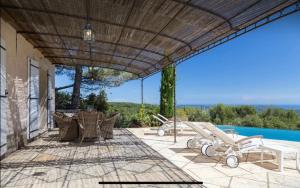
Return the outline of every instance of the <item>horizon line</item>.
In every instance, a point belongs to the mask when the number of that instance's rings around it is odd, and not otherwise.
[[[220,104],[227,105],[241,105],[258,106],[284,106],[282,105],[289,106],[287,105],[292,106],[300,106],[300,104],[258,104],[260,103],[256,104],[252,104],[238,103],[205,103],[191,104],[185,103],[187,104],[181,103],[183,104],[176,104],[176,106],[184,105],[187,106],[204,105],[216,105]],[[107,102],[116,103],[128,103],[141,104],[140,102],[136,102],[122,101],[109,101]],[[157,105],[159,105],[159,103],[150,103],[144,102],[144,104]]]

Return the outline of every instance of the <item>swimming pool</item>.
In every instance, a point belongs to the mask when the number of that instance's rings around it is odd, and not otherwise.
[[[295,141],[300,142],[300,131],[296,130],[288,130],[278,129],[264,128],[244,127],[240,126],[222,125],[218,125],[219,128],[224,130],[225,129],[233,129],[239,134],[244,136],[248,136],[261,135],[265,138],[281,140]]]

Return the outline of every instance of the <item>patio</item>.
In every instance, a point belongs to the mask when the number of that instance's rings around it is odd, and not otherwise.
[[[1,161],[1,187],[99,187],[98,182],[121,181],[132,181],[136,182],[147,181],[162,181],[166,182],[183,181],[193,181],[195,180],[159,154],[126,129],[115,129],[114,134],[114,139],[105,141],[87,142],[81,145],[73,142],[58,142],[57,130],[51,131],[40,138],[30,143],[26,148],[16,151]],[[180,187],[202,187],[199,185],[177,185]],[[116,187],[124,187],[124,185],[116,185]],[[143,186],[138,184],[129,187],[139,186]],[[113,186],[103,184],[104,187]],[[145,187],[150,185],[144,185]],[[178,186],[174,185],[172,187]]]
[[[141,80],[141,101],[143,105],[143,81],[169,65],[177,65],[194,56],[198,55],[258,28],[299,11],[299,1],[294,0],[266,1],[213,1],[209,3],[204,3],[200,1],[181,1],[177,0],[163,1],[118,1],[72,0],[61,3],[60,1],[28,1],[6,0],[1,2],[1,76],[1,121],[1,157],[7,155],[23,146],[33,138],[43,133],[43,131],[54,126],[51,114],[55,111],[55,66],[88,67],[96,67],[107,68],[130,73]],[[173,94],[173,106],[176,110],[176,94]],[[176,80],[176,72],[174,68],[174,80]],[[176,83],[174,83],[174,93],[176,93]],[[174,124],[176,124],[176,114],[174,114]],[[176,143],[176,135],[173,139]]]
[[[272,187],[299,187],[300,183],[300,171],[296,169],[295,155],[290,154],[285,157],[284,172],[279,172],[277,164],[274,163],[274,155],[268,154],[270,153],[265,154],[264,162],[260,163],[260,153],[253,152],[255,153],[245,154],[240,164],[237,168],[229,168],[225,163],[224,158],[214,157],[206,157],[201,154],[199,149],[187,149],[186,144],[188,139],[192,138],[195,133],[188,131],[184,131],[181,135],[177,137],[177,142],[173,143],[173,135],[158,137],[155,128],[133,128],[127,129],[156,151],[166,158],[172,163],[184,171],[196,180],[199,181],[203,181],[203,185],[207,187],[249,187],[253,188]],[[283,146],[296,148],[300,151],[300,143],[298,142],[284,141],[264,139],[264,143],[269,143]]]
[[[300,184],[298,171],[293,170],[292,164],[288,162],[289,167],[284,174],[245,161],[238,169],[224,168],[218,160],[208,161],[193,150],[185,151],[186,136],[176,136],[159,137],[152,135],[144,135],[144,129],[114,129],[114,139],[81,144],[72,142],[58,142],[57,130],[52,130],[54,124],[51,115],[54,111],[55,93],[55,65],[70,66],[102,67],[131,73],[141,80],[141,101],[143,105],[143,81],[170,64],[177,65],[194,56],[205,52],[248,32],[300,10],[299,1],[294,0],[266,1],[255,0],[251,1],[231,1],[228,5],[225,1],[206,3],[191,0],[187,1],[172,0],[168,1],[85,1],[75,0],[62,2],[58,1],[29,1],[7,0],[1,2],[1,55],[6,58],[1,59],[1,98],[1,118],[1,131],[1,156],[5,157],[1,162],[1,187],[99,187],[99,182],[113,181],[117,182],[130,181],[136,182],[147,181],[175,182],[202,181],[209,187],[239,187],[244,186],[258,187],[287,186],[296,187]],[[89,28],[92,35],[91,25],[95,35],[92,40],[84,40],[82,33]],[[174,185],[174,187],[201,187],[201,185]],[[174,95],[174,109],[176,109],[176,95]],[[174,123],[176,128],[176,114],[174,113]],[[126,185],[116,185],[116,187],[126,187]],[[130,187],[139,187],[142,185],[131,185]],[[176,94],[176,83],[173,90]]]
[[[284,172],[278,172],[277,167],[273,162],[274,156],[266,154],[267,162],[259,163],[259,154],[255,153],[249,154],[244,158],[238,168],[233,169],[226,166],[221,158],[208,158],[201,155],[197,149],[186,149],[186,141],[196,133],[186,131],[177,137],[177,142],[174,144],[172,135],[161,137],[157,136],[155,130],[148,128],[131,128],[129,129],[114,129],[114,139],[105,141],[84,142],[81,145],[76,142],[58,142],[57,130],[50,131],[28,145],[24,148],[13,153],[1,161],[1,187],[100,187],[99,182],[137,182],[136,185],[119,184],[114,187],[132,187],[151,186],[148,184],[138,184],[138,182],[187,182],[203,181],[205,185],[172,185],[172,187],[277,187],[297,187],[300,183],[300,172],[295,169],[295,161],[293,156],[288,156],[285,160]],[[278,144],[291,146],[300,149],[300,144],[295,142],[264,140]],[[163,187],[163,185],[153,185],[150,187]],[[109,187],[113,185],[102,184],[103,187]],[[171,185],[164,185],[167,187]]]

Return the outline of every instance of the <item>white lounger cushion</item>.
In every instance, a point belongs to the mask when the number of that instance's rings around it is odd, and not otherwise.
[[[211,123],[207,122],[198,122],[198,124],[202,126],[206,129],[212,132],[212,134],[213,134],[224,142],[231,145],[235,145],[236,140],[228,135],[223,131],[221,130]]]
[[[207,138],[211,138],[213,135],[210,133],[211,132],[203,128],[200,124],[202,122],[190,122],[184,121],[186,122],[182,122],[191,128],[197,133],[201,135],[202,137]]]

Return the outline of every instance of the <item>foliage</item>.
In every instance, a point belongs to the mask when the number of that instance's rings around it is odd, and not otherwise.
[[[173,109],[174,93],[175,77],[174,72],[175,66],[171,65],[164,68],[163,67],[161,79],[160,98],[160,114],[164,115],[164,116],[169,118],[173,116],[174,108]]]
[[[96,94],[92,93],[88,95],[86,101],[85,102],[86,104],[94,107],[96,102],[97,97]]]
[[[210,117],[208,112],[207,110],[203,110],[195,108],[178,108],[176,111],[177,116],[182,120],[195,121],[199,121],[206,122],[210,121]]]
[[[267,117],[263,120],[264,122],[264,127],[267,128],[284,128],[284,129],[288,128],[286,124],[278,117],[274,116],[270,116],[272,117]]]
[[[82,78],[81,87],[85,92],[96,91],[100,90],[107,87],[115,87],[119,86],[125,82],[136,78],[136,75],[135,75],[131,73],[105,68],[95,67],[82,67]],[[74,67],[62,65],[57,65],[56,68],[56,75],[65,75],[69,77],[70,79],[74,81],[75,77],[75,72]]]
[[[212,122],[216,123],[217,124],[230,124],[231,122],[231,120],[233,120],[237,113],[234,108],[230,108],[222,104],[220,104],[210,109],[209,112]]]
[[[101,90],[99,94],[97,95],[93,93],[89,94],[84,101],[84,99],[81,100],[83,105],[81,105],[82,108],[80,109],[87,109],[88,106],[93,108],[97,110],[98,111],[104,112],[104,113],[108,110],[109,106],[107,100],[107,96],[105,90]]]
[[[152,115],[157,114],[159,111],[159,107],[156,105],[144,104],[142,107],[140,104],[130,103],[109,103],[110,108],[109,109],[109,113],[113,113],[117,112],[121,114],[120,115],[117,120],[115,126],[118,127],[131,127],[152,126],[157,126],[159,125],[157,121],[152,118]]]
[[[264,125],[263,121],[259,116],[255,114],[256,115],[249,114],[248,116],[247,114],[243,117],[245,118],[241,118],[241,122],[236,125],[246,125],[252,127],[262,127]]]
[[[109,105],[107,101],[107,96],[105,91],[103,90],[102,89],[96,99],[96,103],[95,106],[97,110],[98,111],[105,112],[109,109]]]
[[[300,129],[300,118],[294,110],[286,110],[273,108],[269,108],[261,112],[257,112],[256,109],[250,106],[226,106],[221,104],[212,107],[208,110],[206,110],[195,108],[177,108],[176,113],[178,118],[182,120],[195,121],[209,121],[215,124],[230,124],[234,125],[258,127],[288,129]],[[156,126],[161,124],[151,116],[159,112],[159,105],[144,104],[142,107],[140,104],[128,103],[107,103],[107,99],[104,89],[98,94],[100,95],[91,94],[85,99],[81,99],[81,109],[86,109],[87,104],[92,105],[99,111],[105,112],[108,114],[117,112],[120,113],[116,123],[116,127],[133,127]],[[56,109],[66,109],[70,105],[71,95],[65,92],[56,92]]]
[[[220,104],[213,107],[209,110],[210,117],[212,122],[216,124],[228,124],[248,126],[259,127],[272,128],[295,129],[299,129],[300,119],[297,113],[293,110],[286,110],[275,108],[269,108],[259,113],[258,113],[254,107],[250,106],[227,106]]]
[[[291,110],[286,110],[274,108],[274,109],[269,108],[263,112],[262,112],[261,116],[264,120],[265,127],[272,128],[277,128],[282,127],[280,128],[295,129],[300,128],[298,127],[300,120],[298,115],[295,111]]]
[[[292,110],[272,109],[268,109],[259,113],[258,113],[254,107],[250,106],[226,106],[221,104],[213,107],[208,110],[201,109],[189,107],[181,108],[177,108],[176,112],[178,119],[182,120],[195,121],[213,122],[215,124],[228,124],[245,126],[272,128],[295,129],[300,129],[300,119],[296,112]],[[121,113],[121,117],[118,121],[118,126],[121,127],[144,126],[158,126],[160,123],[153,118],[152,119],[152,114],[157,114],[159,107],[155,105],[148,105],[142,106],[138,104],[128,103],[110,103],[110,111],[117,111]]]
[[[145,107],[145,106],[146,105],[142,104],[139,110],[138,118],[136,122],[136,124],[143,126],[148,126],[146,125],[151,124],[151,114],[146,114]]]
[[[249,106],[244,105],[240,106],[234,107],[234,109],[238,116],[242,118],[249,115],[255,115],[257,113],[255,108],[253,106]]]
[[[55,101],[55,108],[58,109],[67,109],[71,104],[71,94],[70,94],[66,92],[60,91],[62,92],[56,92]]]
[[[184,121],[188,120],[188,116],[186,111],[184,110],[186,109],[178,109],[177,108],[176,113],[177,118],[183,121]]]

